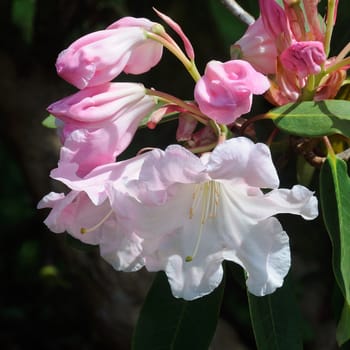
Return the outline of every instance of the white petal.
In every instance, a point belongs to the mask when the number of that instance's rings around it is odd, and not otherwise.
[[[172,293],[175,297],[187,300],[193,300],[208,294],[212,292],[221,282],[223,275],[223,270],[221,264],[223,260],[222,248],[219,242],[215,240],[215,233],[208,236],[210,230],[206,230],[202,237],[200,244],[200,249],[190,262],[186,262],[186,257],[192,254],[198,235],[197,227],[189,224],[189,219],[185,219],[186,224],[182,229],[165,236],[163,241],[158,248],[153,254],[146,257],[146,266],[149,271],[155,271],[164,270],[168,278]]]
[[[99,205],[104,202],[107,196],[105,189],[107,182],[113,182],[116,186],[118,185],[119,190],[125,192],[130,192],[125,185],[138,177],[142,165],[144,161],[145,155],[141,155],[124,161],[110,163],[96,167],[87,175],[83,179],[76,174],[77,165],[74,163],[61,163],[59,167],[52,170],[50,176],[53,178],[62,182],[74,191],[84,191],[95,205]]]
[[[278,176],[272,160],[270,150],[266,145],[261,143],[255,144],[247,138],[243,137],[237,137],[226,141],[215,148],[212,153],[207,166],[207,170],[210,176],[214,179],[220,179],[233,180],[237,178],[243,179],[245,183],[251,186],[262,188],[277,188],[279,184]]]
[[[301,215],[305,220],[312,220],[318,216],[318,203],[317,199],[313,194],[313,192],[300,185],[296,185],[291,189],[275,189],[264,195],[259,195],[243,197],[242,201],[240,205],[247,215],[249,215],[253,218],[259,220],[282,213]]]
[[[144,261],[142,254],[143,250],[142,245],[143,240],[134,233],[124,229],[120,224],[113,222],[109,222],[104,225],[104,227],[100,243],[100,255],[117,270],[120,271],[136,271],[143,267]]]
[[[199,158],[183,147],[178,145],[169,145],[164,152],[156,149],[150,153],[145,162],[140,175],[141,180],[149,183],[150,189],[156,189],[163,188],[172,184],[177,183],[189,184],[196,183],[209,179],[207,175],[204,173],[205,168]]]
[[[109,196],[112,207],[119,217],[123,219],[124,225],[130,227],[130,230],[134,231],[143,238],[148,237],[151,239],[154,237],[165,235],[183,225],[183,221],[190,215],[190,210],[192,203],[192,196],[194,189],[194,185],[179,185],[174,190],[177,196],[170,197],[163,205],[157,205],[141,202],[134,198],[126,196],[122,193],[118,193],[118,184],[114,186],[107,187],[107,192]],[[149,197],[157,195],[149,192]]]
[[[279,222],[276,218],[269,218],[250,228],[250,231],[241,236],[242,240],[234,255],[233,253],[224,254],[226,259],[234,261],[243,267],[247,272],[248,278],[246,282],[249,291],[254,295],[261,296],[272,293],[277,288],[282,286],[284,277],[286,276],[289,270],[291,261],[288,236],[283,230]]]

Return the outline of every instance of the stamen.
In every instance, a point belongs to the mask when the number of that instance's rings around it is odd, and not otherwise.
[[[199,246],[203,232],[204,225],[205,225],[208,219],[214,219],[217,214],[217,209],[219,204],[220,188],[220,184],[214,181],[210,181],[202,184],[196,185],[193,194],[193,203],[189,213],[189,218],[192,219],[199,204],[201,201],[201,207],[200,226],[195,246],[192,255],[186,256],[185,261],[187,262],[191,262],[198,252]]]
[[[112,208],[97,224],[91,227],[87,228],[82,227],[80,230],[80,233],[83,234],[94,231],[95,230],[101,226],[110,216],[113,212]]]

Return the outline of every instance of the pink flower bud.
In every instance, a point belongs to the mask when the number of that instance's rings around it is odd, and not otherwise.
[[[125,150],[131,141],[141,120],[154,109],[155,103],[154,97],[146,95],[143,84],[129,83],[108,83],[98,86],[87,88],[52,104],[48,107],[48,111],[56,117],[63,121],[63,125],[60,129],[61,138],[63,145],[61,150],[59,167],[67,163],[75,163],[79,166],[76,173],[80,176],[84,176],[97,166],[115,161],[115,157]]]
[[[168,16],[167,16],[154,8],[153,7],[154,10],[160,18],[164,20],[180,37],[181,38],[184,45],[185,51],[187,55],[190,60],[194,60],[195,56],[193,47],[190,41],[183,31],[181,27],[173,20]]]
[[[231,59],[242,59],[247,61],[258,71],[264,74],[274,74],[276,71],[276,65],[277,53],[275,41],[268,33],[265,29],[264,24],[260,16],[254,23],[250,25],[245,33],[235,44],[231,46]]]
[[[299,78],[304,78],[311,74],[317,74],[322,70],[320,65],[324,63],[326,59],[324,48],[322,43],[318,41],[303,41],[301,42],[296,42],[282,52],[280,59],[283,66],[289,70],[295,72]]]
[[[272,39],[277,40],[280,38],[283,32],[283,40],[291,40],[292,34],[286,14],[283,7],[282,7],[274,0],[259,0],[259,5],[263,22],[266,30]]]
[[[247,62],[240,60],[232,60],[224,63],[217,61],[210,61],[206,67],[204,76],[196,83],[194,94],[195,99],[202,113],[222,124],[230,124],[243,114],[249,112],[252,104],[252,94],[263,94],[270,86],[268,79],[262,74],[258,72]]]
[[[159,122],[166,116],[183,110],[180,107],[173,104],[167,104],[152,112],[147,123],[147,127],[152,130],[153,129],[155,129]]]
[[[178,120],[178,125],[176,133],[176,138],[178,142],[185,141],[187,141],[191,139],[192,135],[196,128],[198,123],[196,119],[193,118],[190,114],[184,113],[180,113]]]
[[[106,29],[88,34],[75,41],[65,50],[60,53],[57,59],[56,64],[57,73],[64,79],[73,85],[80,89],[105,83],[110,81],[120,74],[122,71],[133,74],[140,74],[146,72],[158,63],[162,54],[162,45],[146,37],[145,30],[150,30],[156,23],[143,18],[138,18],[126,17],[114,23]]]
[[[214,131],[214,129],[210,126],[205,126],[199,130],[194,133],[193,132],[192,138],[189,142],[190,147],[199,147],[209,145],[217,141],[218,138]]]
[[[112,120],[119,117],[124,110],[141,100],[145,95],[145,88],[141,83],[107,83],[83,89],[74,94],[55,102],[46,109],[56,117],[68,123],[81,123],[82,126],[87,124],[98,123],[108,120]]]

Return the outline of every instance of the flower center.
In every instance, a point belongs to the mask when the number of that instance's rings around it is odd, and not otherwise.
[[[193,250],[192,255],[187,256],[185,259],[186,262],[191,262],[196,255],[197,254],[201,238],[203,233],[203,229],[208,219],[212,219],[216,217],[217,213],[217,209],[219,204],[220,190],[220,183],[213,181],[209,181],[201,184],[196,184],[193,194],[193,202],[189,212],[189,218],[192,219],[196,213],[196,212],[200,211],[200,224],[196,242],[195,246]]]
[[[102,219],[93,226],[89,227],[90,228],[81,227],[80,232],[81,234],[85,234],[86,233],[91,232],[97,229],[110,217],[113,212],[112,208],[111,210],[107,212],[107,214],[102,217]]]

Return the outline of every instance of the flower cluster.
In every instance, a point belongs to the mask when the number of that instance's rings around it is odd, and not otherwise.
[[[334,98],[346,77],[346,66],[337,64],[344,58],[342,52],[338,57],[328,58],[331,33],[334,24],[337,11],[338,1],[329,9],[327,26],[320,16],[317,9],[317,1],[307,1],[299,2],[288,0],[283,0],[284,7],[280,6],[275,0],[259,0],[260,10],[260,16],[254,23],[250,25],[243,37],[231,46],[231,57],[243,59],[251,63],[254,68],[270,77],[271,85],[266,97],[272,104],[281,105],[300,100],[312,99],[316,101]]]
[[[192,45],[178,24],[162,13],[156,12],[181,38],[184,52],[162,25],[143,18],[124,17],[105,29],[84,36],[73,43],[59,55],[56,64],[58,75],[81,90],[50,105],[47,110],[55,117],[62,146],[57,168],[52,170],[51,177],[65,184],[68,189],[67,193],[49,193],[39,203],[38,208],[52,208],[44,223],[55,233],[67,232],[84,243],[98,245],[103,258],[117,270],[132,271],[145,267],[150,271],[165,270],[174,296],[190,300],[206,295],[220,284],[223,274],[222,261],[229,260],[238,264],[246,270],[248,291],[256,295],[266,295],[281,286],[290,266],[290,253],[288,237],[275,215],[279,213],[297,214],[308,220],[315,218],[318,214],[316,197],[305,187],[296,184],[292,189],[279,189],[279,180],[268,146],[254,142],[245,137],[229,137],[227,132],[240,116],[250,111],[254,94],[268,93],[276,100],[299,93],[309,75],[318,73],[326,60],[323,46],[318,41],[322,39],[320,27],[313,28],[314,38],[304,42],[303,32],[296,36],[299,28],[290,26],[288,14],[279,17],[279,24],[271,23],[270,11],[283,11],[274,1],[261,1],[262,15],[249,29],[239,44],[243,47],[257,27],[263,37],[259,49],[269,64],[261,62],[258,55],[250,56],[244,52],[244,60],[236,59],[225,62],[213,60],[208,63],[202,76],[196,68]],[[194,80],[194,101],[184,101],[167,93],[147,88],[140,83],[112,82],[120,73],[141,74],[155,66],[161,59],[163,47],[173,53],[182,63]],[[161,119],[166,119],[170,112],[179,115],[176,137],[180,144],[169,145],[165,150],[155,148],[126,160],[118,160],[119,155],[128,147],[141,123],[153,129]],[[276,80],[271,82],[265,74],[275,73]],[[297,76],[297,81],[289,82],[290,75]],[[271,93],[276,83],[279,93]]]

